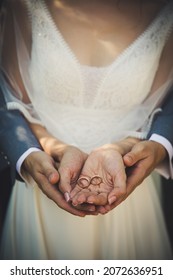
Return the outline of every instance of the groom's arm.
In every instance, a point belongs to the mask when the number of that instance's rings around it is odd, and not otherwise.
[[[161,163],[158,167],[158,171],[163,175],[168,178],[169,177],[173,178],[173,89],[172,89],[169,94],[163,105],[161,113],[157,115],[153,123],[150,131],[148,135],[148,139],[156,142],[159,143],[165,147],[167,151],[169,164],[169,168],[167,163],[167,169],[166,167],[165,169],[166,165]]]
[[[2,93],[0,90],[0,147],[1,163],[3,160],[3,167],[7,166],[10,167],[11,177],[12,183],[16,176],[16,164],[20,157],[27,151],[31,149],[42,149],[36,138],[33,134],[26,121],[19,111],[15,110],[11,111],[7,110],[5,101]]]
[[[152,124],[150,131],[146,140],[145,141],[141,141],[134,145],[130,152],[124,156],[124,162],[126,166],[130,168],[130,173],[128,177],[127,183],[129,190],[127,197],[129,192],[137,186],[155,169],[162,175],[167,179],[172,178],[173,180],[173,87],[163,105],[162,110],[159,115],[156,116]]]
[[[162,108],[162,112],[157,115],[151,127],[150,131],[148,135],[148,139],[153,136],[152,135],[156,134],[168,140],[173,147],[173,88],[172,90],[167,98],[164,103]]]
[[[173,180],[173,88],[168,97],[164,102],[161,113],[155,118],[152,124],[150,131],[146,140],[140,141],[134,145],[130,152],[124,155],[124,163],[127,168],[127,191],[123,199],[123,200],[127,198],[142,181],[155,169],[156,169],[167,179],[171,177]]]

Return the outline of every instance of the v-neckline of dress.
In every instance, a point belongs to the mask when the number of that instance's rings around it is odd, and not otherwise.
[[[160,10],[156,16],[149,24],[145,30],[135,39],[123,50],[122,50],[110,64],[103,66],[99,66],[93,65],[93,66],[85,64],[83,65],[91,68],[93,67],[96,68],[111,68],[119,62],[138,45],[145,36],[152,30],[155,25],[160,19],[162,16],[167,10],[169,6],[169,2],[165,7]],[[57,24],[56,24],[46,3],[45,0],[42,0],[43,8],[47,16],[50,23],[53,27],[60,40],[62,45],[63,45],[67,52],[70,57],[80,66],[82,65],[72,49],[68,43],[65,39],[62,33],[59,29]]]

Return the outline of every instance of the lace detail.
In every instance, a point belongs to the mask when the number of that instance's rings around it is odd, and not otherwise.
[[[80,70],[81,68],[81,73],[83,77],[84,87],[84,98],[83,103],[84,101],[84,106],[90,107],[92,102],[93,102],[97,95],[96,95],[100,82],[104,77],[104,76],[107,71],[107,67],[92,67],[84,65],[81,65]]]
[[[122,137],[127,136],[128,130],[136,131],[141,128],[154,108],[155,101],[147,109],[141,105],[149,95],[154,78],[156,74],[163,49],[169,35],[173,28],[173,2],[169,3],[160,13],[145,31],[108,66],[102,68],[81,66],[79,62],[65,40],[52,19],[44,1],[25,0],[27,5],[32,27],[32,47],[29,71],[33,89],[33,93],[28,93],[34,107],[42,122],[55,136],[68,143],[73,144],[87,151],[99,145],[114,141]],[[122,134],[123,130],[127,133]],[[159,100],[158,96],[155,100]]]
[[[124,107],[128,108],[142,102],[149,93],[154,77],[158,67],[158,62],[165,42],[172,28],[173,23],[172,14],[173,9],[172,4],[163,10],[142,35],[137,38],[126,50],[122,52],[119,56],[111,65],[108,69],[99,85],[94,92],[95,98],[91,100],[89,106],[96,109],[109,109],[113,110]],[[30,17],[32,18],[33,42],[31,66],[30,72],[35,89],[38,93],[42,92],[45,96],[55,102],[56,101],[60,104],[72,105],[77,107],[86,105],[85,100],[88,98],[84,92],[84,78],[81,72],[79,63],[59,31],[49,13],[44,1],[26,1],[29,8]],[[140,84],[136,83],[136,80],[141,80]],[[38,74],[36,79],[35,70]],[[38,80],[43,81],[38,84]],[[127,81],[124,83],[124,78]]]

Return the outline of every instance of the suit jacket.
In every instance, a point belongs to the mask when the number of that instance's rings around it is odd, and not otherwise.
[[[162,112],[157,115],[156,116],[151,127],[151,129],[148,135],[148,138],[154,133],[158,134],[166,138],[172,145],[173,147],[173,87],[166,99],[162,108]]]
[[[20,112],[16,110],[12,111],[7,110],[5,102],[4,97],[0,90],[0,187],[1,191],[0,198],[0,234],[1,236],[1,231],[3,224],[10,195],[12,187],[16,178],[20,179],[20,177],[16,171],[16,165],[17,161],[22,154],[27,150],[32,147],[36,147],[41,148],[37,140],[31,131],[27,123],[24,118],[20,113]]]
[[[27,150],[32,147],[36,147],[41,148],[37,140],[33,134],[26,121],[23,117],[18,110],[9,111],[7,110],[4,98],[2,93],[0,90],[0,170],[4,171],[3,170],[8,167],[10,171],[10,176],[12,184],[16,176],[16,165],[17,161],[22,154]]]

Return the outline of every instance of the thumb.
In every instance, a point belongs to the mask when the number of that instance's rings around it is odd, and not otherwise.
[[[58,171],[55,168],[52,163],[46,162],[44,166],[43,167],[43,171],[42,171],[45,175],[49,182],[53,185],[57,184],[59,182],[59,178],[60,178]]]
[[[71,184],[71,179],[70,172],[67,171],[69,170],[62,170],[60,167],[59,171],[60,175],[60,180],[59,187],[60,191],[64,194],[64,197],[67,202],[70,200],[70,193],[72,189]]]
[[[132,150],[125,155],[124,155],[123,159],[125,166],[130,167],[134,165],[136,163],[143,158],[143,154],[141,149],[140,144],[136,144],[132,149]]]
[[[110,205],[114,203],[117,199],[119,199],[125,195],[126,193],[126,175],[124,169],[123,169],[118,173],[117,174],[115,178],[114,185],[114,186],[113,190],[109,193],[108,197],[108,201]]]

